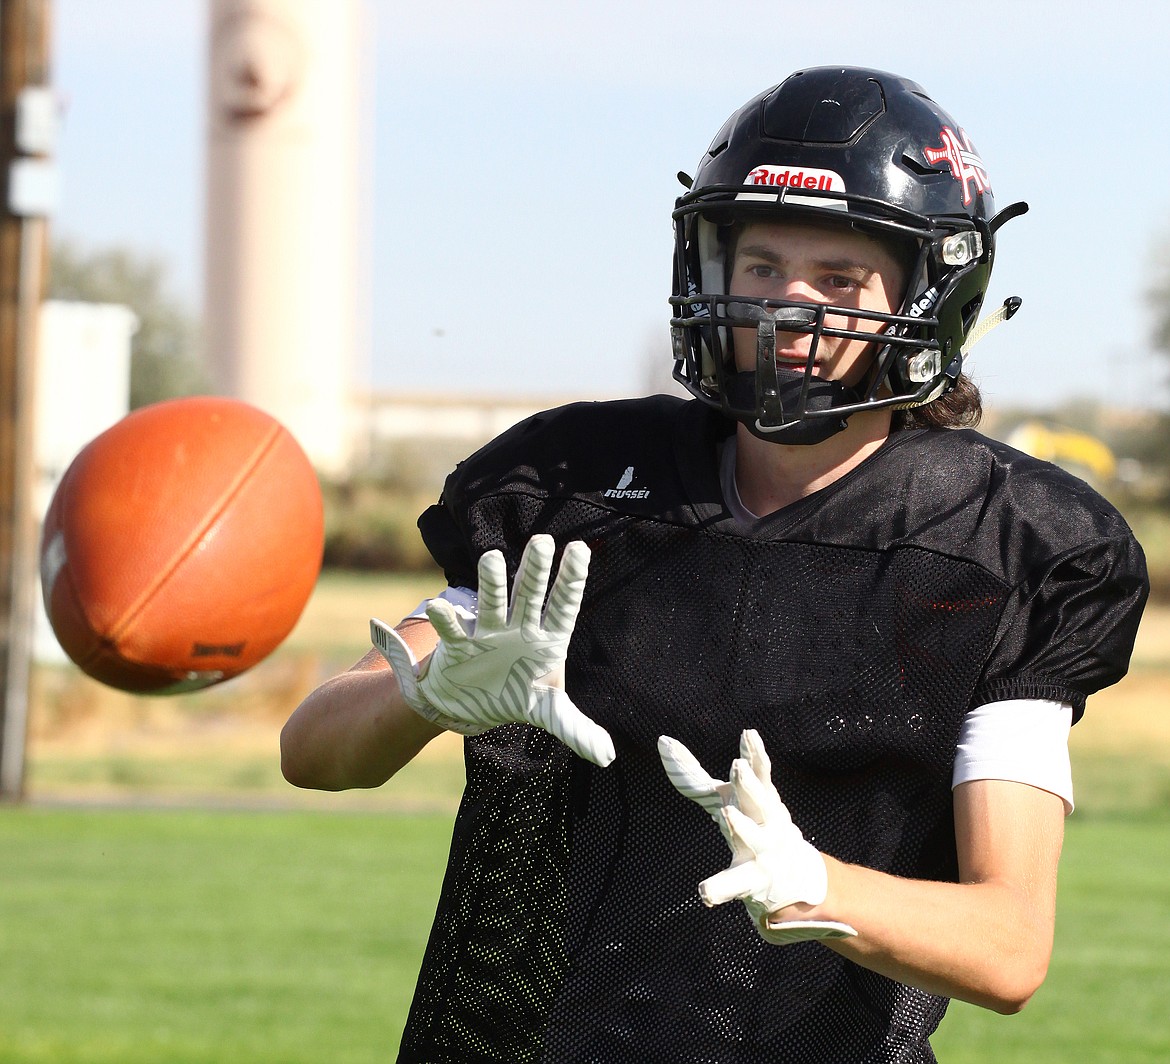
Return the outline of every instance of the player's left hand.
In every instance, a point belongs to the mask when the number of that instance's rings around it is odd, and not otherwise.
[[[737,899],[744,903],[762,937],[775,944],[856,936],[856,931],[850,925],[834,921],[780,919],[777,912],[795,903],[823,904],[828,892],[828,875],[823,856],[801,834],[771,780],[771,763],[758,732],[750,728],[741,734],[741,756],[733,761],[728,782],[712,778],[683,744],[667,736],[659,737],[659,754],[674,787],[705,808],[719,824],[732,852],[731,866],[699,883],[699,894],[706,905],[713,906]]]

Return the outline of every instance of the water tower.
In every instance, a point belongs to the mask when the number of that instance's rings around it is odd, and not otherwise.
[[[320,470],[341,471],[350,453],[353,422],[350,405],[357,375],[364,275],[360,236],[360,134],[364,110],[362,1],[358,0],[210,0],[205,235],[204,342],[208,366],[217,391],[262,407],[287,425]]]

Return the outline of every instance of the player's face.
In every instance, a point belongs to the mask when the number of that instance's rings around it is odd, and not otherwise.
[[[751,222],[744,227],[736,240],[729,289],[731,295],[809,303],[821,303],[843,308],[891,313],[900,302],[906,282],[905,270],[892,252],[876,239],[843,226],[784,222]],[[862,340],[821,336],[813,372],[815,376],[854,385],[864,377],[876,345]],[[781,366],[804,371],[811,346],[812,335],[776,330],[776,357]],[[743,372],[756,369],[757,330],[753,328],[733,329],[736,367]],[[882,323],[844,315],[829,315],[825,326],[868,332],[880,331]]]

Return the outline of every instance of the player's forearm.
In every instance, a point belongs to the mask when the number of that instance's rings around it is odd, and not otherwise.
[[[859,932],[856,938],[833,940],[825,945],[865,967],[903,983],[1005,1013],[1019,1012],[1044,979],[1053,946],[1054,908],[1044,900],[1045,890],[1038,899],[1010,883],[993,881],[960,884],[907,880],[826,858],[831,891],[824,904],[815,908],[810,918],[846,920]]]
[[[284,777],[295,786],[313,789],[332,790],[375,787],[384,783],[441,730],[420,718],[403,702],[392,672],[385,668],[358,668],[330,679],[311,693],[289,718],[281,733],[281,764]]]

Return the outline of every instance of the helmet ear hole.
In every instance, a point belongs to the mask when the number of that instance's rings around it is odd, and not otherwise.
[[[981,293],[965,304],[961,309],[961,315],[963,324],[964,334],[970,331],[974,324],[977,318],[983,302],[983,294]]]
[[[900,161],[903,166],[917,176],[922,177],[933,176],[939,173],[937,168],[927,165],[909,154],[903,154]]]

